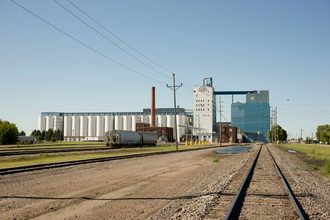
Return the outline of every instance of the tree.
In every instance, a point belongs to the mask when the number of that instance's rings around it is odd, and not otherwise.
[[[40,140],[45,140],[46,135],[46,131],[44,129],[41,133],[40,138]]]
[[[59,141],[63,140],[63,134],[61,130],[57,129],[56,129],[53,134],[52,139],[52,141]]]
[[[38,142],[40,142],[44,139],[42,139],[42,134],[40,130],[34,130],[33,132],[32,130],[31,136],[35,137],[36,138]]]
[[[19,136],[26,136],[26,133],[22,130],[19,134]]]
[[[276,125],[272,126],[272,128],[269,132],[269,140],[271,141],[275,140],[275,137],[277,141],[286,141],[287,139],[287,132],[283,129],[281,129],[283,128],[279,125],[274,126]]]
[[[318,141],[321,142],[326,143],[330,143],[330,125],[319,125],[317,128],[316,136]]]
[[[49,141],[51,141],[53,136],[54,131],[52,130],[54,129],[48,129],[48,131],[46,132],[44,140]]]
[[[0,144],[14,144],[17,142],[17,138],[19,133],[17,128],[16,125],[7,121],[1,121],[0,119]]]

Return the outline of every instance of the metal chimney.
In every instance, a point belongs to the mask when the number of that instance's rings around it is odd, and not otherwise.
[[[155,108],[155,87],[152,87],[151,94],[151,127],[155,127],[155,113],[156,115]]]

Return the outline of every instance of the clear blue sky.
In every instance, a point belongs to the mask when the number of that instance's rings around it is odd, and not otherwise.
[[[194,85],[200,85],[204,77],[213,77],[215,90],[270,90],[270,105],[278,107],[278,122],[293,137],[300,136],[300,129],[303,129],[303,136],[310,136],[319,124],[330,124],[330,0],[272,0],[210,1],[176,0],[104,1],[70,0],[86,12],[128,43],[150,58],[177,74],[178,80],[184,84],[179,90],[178,105],[187,108],[192,108],[192,89]],[[121,63],[160,82],[149,80],[116,64],[86,48],[39,20],[15,5],[9,0],[0,0],[0,99],[0,118],[17,124],[18,128],[29,133],[37,127],[37,118],[42,111],[84,112],[89,111],[139,111],[150,105],[150,87],[156,85],[157,107],[172,107],[172,94],[165,84],[171,84],[171,74],[150,63],[148,63],[169,77],[158,73],[136,61],[91,30],[51,0],[15,0],[22,5],[81,41]],[[224,115],[229,121],[231,97],[223,97]],[[57,0],[88,22],[94,24],[76,10],[65,0]],[[95,25],[95,27],[110,39],[129,51],[127,47]],[[234,100],[242,100],[242,96]]]

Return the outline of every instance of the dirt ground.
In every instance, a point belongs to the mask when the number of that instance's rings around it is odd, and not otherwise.
[[[230,175],[234,167],[242,166],[249,153],[221,157],[217,160],[210,149],[204,150],[148,157],[84,165],[9,175],[0,177],[0,219],[132,219],[170,219],[176,212],[181,210],[184,204],[207,195],[204,193],[217,193],[204,191],[209,186],[218,184]]]

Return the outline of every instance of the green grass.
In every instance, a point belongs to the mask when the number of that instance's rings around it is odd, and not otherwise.
[[[330,146],[328,145],[324,145],[314,144],[316,145],[310,144],[282,144],[279,146],[289,149],[304,153],[309,164],[312,170],[316,170],[317,171],[323,175],[328,177],[330,180]],[[318,160],[321,163],[317,163]]]
[[[66,153],[46,154],[42,154],[26,156],[16,156],[12,157],[0,158],[0,168],[5,168],[25,166],[37,164],[43,164],[60,162],[69,161],[73,161],[87,159],[106,157],[111,157],[118,156],[135,154],[156,152],[171,151],[175,151],[176,147],[173,145],[164,145],[162,146],[153,147],[133,148],[126,148],[110,150],[109,152],[101,152],[103,153],[97,152],[93,153],[87,152],[74,152]],[[179,150],[182,150],[207,147],[211,145],[192,145],[190,146],[179,146]]]

